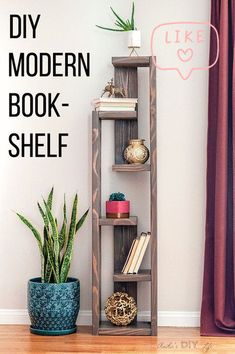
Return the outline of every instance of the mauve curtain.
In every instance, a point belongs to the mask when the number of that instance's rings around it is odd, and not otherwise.
[[[235,116],[234,112],[235,100],[235,89],[234,34],[235,0],[211,0],[211,22],[217,29],[219,33],[220,45],[219,62],[209,71],[209,106],[207,160],[207,197],[206,230],[204,276],[201,315],[201,335],[230,336],[235,336],[235,207],[234,203],[235,199]],[[210,57],[211,61],[215,58],[216,46],[215,36],[211,34]]]

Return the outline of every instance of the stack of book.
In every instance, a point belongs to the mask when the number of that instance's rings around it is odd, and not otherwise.
[[[135,111],[136,106],[137,102],[137,98],[101,98],[93,100],[93,104],[94,106],[96,111]]]
[[[130,250],[125,263],[122,270],[122,273],[127,274],[131,274],[138,273],[141,264],[145,253],[147,249],[148,244],[150,240],[151,235],[150,232],[146,233],[142,232],[141,235],[133,240]]]

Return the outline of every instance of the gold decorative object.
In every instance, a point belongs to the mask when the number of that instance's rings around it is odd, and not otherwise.
[[[105,308],[105,312],[107,319],[111,321],[114,324],[118,326],[125,326],[131,323],[135,318],[137,314],[137,307],[134,298],[123,292],[115,292],[107,299]]]
[[[131,164],[143,164],[148,160],[149,156],[149,152],[148,148],[144,145],[144,139],[131,139],[129,142],[129,144],[125,150],[124,153],[124,157],[127,162]]]
[[[108,85],[106,85],[101,96],[102,98],[105,93],[108,93],[108,97],[114,96],[115,97],[120,97],[125,98],[126,95],[125,92],[124,88],[120,87],[114,85],[113,78],[108,83]]]

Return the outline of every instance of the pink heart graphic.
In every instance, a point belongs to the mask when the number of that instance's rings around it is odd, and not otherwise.
[[[186,62],[190,61],[192,58],[193,54],[193,50],[190,48],[184,50],[182,49],[178,49],[177,52],[178,57],[181,61]]]

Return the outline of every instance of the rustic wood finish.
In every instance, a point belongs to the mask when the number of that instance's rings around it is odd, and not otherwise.
[[[137,226],[115,226],[114,229],[114,273],[120,273],[123,267],[130,249],[133,240],[137,235]],[[114,285],[114,291],[118,291],[127,292],[131,296],[137,301],[137,283],[115,282]]]
[[[151,321],[152,335],[157,335],[157,162],[156,139],[156,66],[154,65],[152,57],[150,57],[150,68],[149,72],[150,92],[150,150],[151,170],[150,179],[151,201],[151,272],[152,276],[151,289]]]
[[[99,219],[101,208],[101,128],[101,124],[97,112],[93,112],[92,117],[92,154],[93,158],[92,165],[92,310],[93,318],[92,322],[93,326],[93,334],[98,334],[98,331],[100,319],[100,271],[101,267],[100,250],[100,230]]]
[[[150,171],[151,169],[151,168],[150,164],[116,164],[112,166],[112,171],[117,172],[137,172]]]
[[[134,57],[116,57],[112,58],[112,63],[114,66],[115,67],[149,67],[150,61],[150,57],[148,56],[138,56]]]
[[[151,335],[151,324],[148,322],[137,322],[133,324],[131,324],[127,326],[116,326],[111,323],[106,321],[102,321],[99,330],[99,334],[115,336],[119,335],[120,336],[147,336]]]
[[[137,225],[138,218],[134,216],[127,219],[125,218],[115,219],[105,218],[100,218],[99,223],[102,226],[133,226]]]
[[[134,282],[147,281],[151,281],[151,270],[147,269],[143,270],[138,270],[140,271],[136,274],[131,274],[115,273],[113,276],[114,283],[115,282]]]
[[[114,112],[99,111],[99,118],[103,120],[135,120],[137,119],[137,115],[136,111],[119,111],[121,112],[113,111]]]
[[[124,158],[123,154],[124,150],[128,145],[130,139],[138,138],[138,124],[136,120],[131,121],[131,120],[128,121],[120,120],[115,122],[115,164],[122,164],[127,163]],[[122,68],[117,67],[114,71],[115,85],[125,88],[124,89],[127,97],[134,98],[138,98],[138,83],[137,68],[132,68],[120,67]],[[138,105],[137,107],[136,114],[138,119]]]
[[[119,273],[123,267],[131,246],[133,240],[137,235],[137,226],[133,227],[114,226],[114,272]],[[128,144],[130,139],[138,137],[138,121],[123,121],[115,121],[115,164],[126,164],[123,154],[124,150]],[[125,67],[115,67],[114,76],[115,85],[117,85],[124,88],[126,97],[134,98],[138,98],[138,77],[137,68]],[[137,304],[137,282],[114,282],[114,291],[121,291],[126,292],[135,299]],[[138,119],[138,105],[135,111]]]
[[[92,264],[93,272],[93,334],[112,335],[150,335],[155,336],[157,332],[157,220],[157,207],[156,203],[157,197],[156,144],[156,69],[151,57],[124,57],[120,58],[113,58],[115,84],[124,87],[127,97],[138,98],[138,67],[149,67],[149,73],[150,121],[150,164],[138,165],[134,165],[127,164],[123,157],[123,153],[130,139],[138,138],[138,105],[135,112],[93,112],[93,151],[92,176],[93,180],[92,184],[93,222],[92,220],[93,234],[92,234],[93,246]],[[101,216],[100,196],[101,194],[101,163],[100,159],[101,151],[101,120],[114,120],[115,130],[115,165],[111,166],[114,172],[139,172],[150,171],[151,218],[151,270],[147,270],[141,271],[137,274],[123,275],[121,272],[133,240],[137,235],[137,217],[131,217],[127,219],[108,219]],[[114,285],[114,291],[122,291],[126,292],[135,299],[138,306],[137,297],[137,283],[144,281],[151,281],[151,322],[140,322],[135,320],[132,324],[125,327],[117,327],[106,321],[102,322],[100,318],[101,309],[100,306],[100,278],[101,280],[100,267],[101,258],[100,249],[100,242],[101,226],[114,226],[114,273],[113,277]]]

